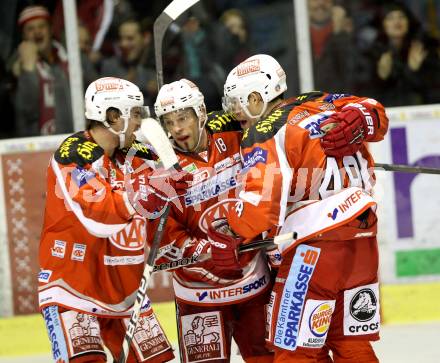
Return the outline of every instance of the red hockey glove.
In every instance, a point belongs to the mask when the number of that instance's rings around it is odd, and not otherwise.
[[[378,117],[371,107],[365,104],[353,104],[343,108],[340,112],[333,114],[320,125],[321,130],[327,133],[321,139],[321,145],[326,155],[330,156],[339,157],[355,154],[360,148],[363,142],[373,138],[378,122]]]
[[[226,219],[217,219],[212,222],[208,229],[208,240],[210,241],[211,247],[212,260],[214,267],[213,273],[217,276],[228,279],[237,279],[243,277],[242,270],[238,260],[238,246],[244,240],[240,237],[237,237],[230,229]]]
[[[146,217],[151,219],[159,217],[164,207],[170,202],[176,203],[179,197],[183,196],[190,185],[192,178],[192,174],[183,172],[160,170],[154,170],[148,169],[132,175],[131,183],[131,187],[127,188],[129,198],[130,202],[138,213]]]

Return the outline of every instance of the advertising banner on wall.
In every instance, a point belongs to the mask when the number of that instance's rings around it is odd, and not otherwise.
[[[417,174],[385,171],[376,171],[378,181],[375,198],[379,201],[379,240],[381,248],[381,282],[386,283],[391,283],[440,281],[440,175]],[[371,149],[375,157],[375,162],[440,168],[440,106],[415,106],[389,109],[387,113],[390,119],[390,128],[385,140],[376,144],[371,144]]]

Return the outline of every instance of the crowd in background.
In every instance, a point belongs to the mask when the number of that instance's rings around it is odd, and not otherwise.
[[[373,1],[308,0],[315,89],[337,93],[351,93],[374,97],[389,106],[440,103],[440,0]],[[164,71],[165,83],[184,77],[193,80],[202,89],[208,109],[220,109],[225,76],[237,63],[256,53],[267,53],[278,59],[288,74],[289,96],[298,93],[298,77],[292,0],[202,0],[179,18],[168,30],[164,43]],[[0,4],[0,104],[6,120],[0,132],[0,138],[66,133],[73,131],[62,2],[58,0],[35,1],[13,0]],[[123,0],[77,0],[79,40],[84,88],[97,77],[114,76],[133,81],[143,91],[146,105],[152,105],[157,93],[153,38],[153,22],[170,1],[166,0],[145,1]]]

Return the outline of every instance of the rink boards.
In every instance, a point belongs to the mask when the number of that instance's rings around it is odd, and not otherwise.
[[[377,171],[378,184],[375,189],[375,197],[378,201],[380,218],[379,235],[381,255],[382,311],[385,322],[401,322],[419,320],[440,320],[440,312],[437,306],[440,296],[440,226],[438,215],[440,211],[440,175],[417,175]],[[0,316],[22,315],[36,312],[37,305],[36,290],[36,278],[38,271],[38,244],[44,209],[45,175],[50,155],[65,136],[58,136],[4,140],[0,141],[0,256],[0,288],[2,299],[0,306]],[[388,114],[391,120],[391,127],[386,140],[371,147],[376,161],[382,163],[413,164],[440,167],[440,105],[395,108],[389,109]],[[168,274],[157,274],[153,280],[149,295],[153,301],[170,301],[172,297],[170,280]]]

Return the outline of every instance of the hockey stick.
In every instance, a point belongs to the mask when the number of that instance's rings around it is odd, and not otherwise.
[[[179,17],[182,13],[199,1],[200,0],[173,0],[155,21],[153,29],[154,33],[154,42],[155,58],[157,78],[158,88],[160,90],[164,83],[162,51],[163,40],[166,32],[171,23]],[[179,331],[180,331],[179,326],[178,314],[176,314],[177,336],[178,336],[180,356],[182,357],[182,351],[180,342]],[[167,216],[169,212],[169,208],[167,205],[167,209],[163,215]],[[176,308],[176,312],[178,312],[177,304],[175,300]]]
[[[129,351],[129,347],[135,331],[150,278],[154,268],[154,263],[163,235],[166,222],[170,209],[169,203],[160,217],[159,223],[151,246],[139,288],[136,297],[136,299],[124,339],[118,363],[126,363]],[[176,19],[185,11],[199,0],[173,0],[156,20],[154,24],[154,42],[157,79],[159,90],[163,83],[163,72],[162,49],[163,38],[170,24]],[[165,170],[173,166],[176,170],[181,170],[178,160],[166,135],[158,123],[154,124],[155,119],[147,119],[142,122],[141,132],[154,148],[162,163]],[[160,133],[158,127],[160,128]]]
[[[238,250],[240,254],[241,253],[250,251],[269,247],[273,247],[283,243],[291,242],[297,239],[297,232],[291,232],[271,238],[253,241],[247,244],[241,245]],[[200,254],[202,255],[184,258],[171,261],[155,265],[153,272],[160,271],[170,271],[182,267],[205,261],[211,258],[210,254]]]
[[[421,167],[417,166],[402,165],[394,164],[375,163],[374,168],[378,170],[382,169],[386,171],[399,172],[411,173],[430,174],[440,174],[440,168]]]
[[[121,352],[119,356],[118,363],[126,363],[129,352],[129,347],[136,329],[148,286],[149,281],[154,268],[154,264],[163,234],[170,208],[168,204],[163,211],[151,246],[141,280],[139,289],[138,289],[128,325],[124,338]],[[155,119],[150,118],[142,120],[141,131],[142,135],[146,138],[153,147],[156,153],[159,157],[165,169],[173,168],[179,171],[178,159],[164,131],[158,122]]]
[[[200,0],[175,0],[170,3],[156,20],[154,24],[154,38],[155,60],[156,64],[157,80],[159,88],[163,85],[164,81],[163,76],[163,71],[162,48],[163,41],[166,31],[172,22],[178,18],[185,11]]]

